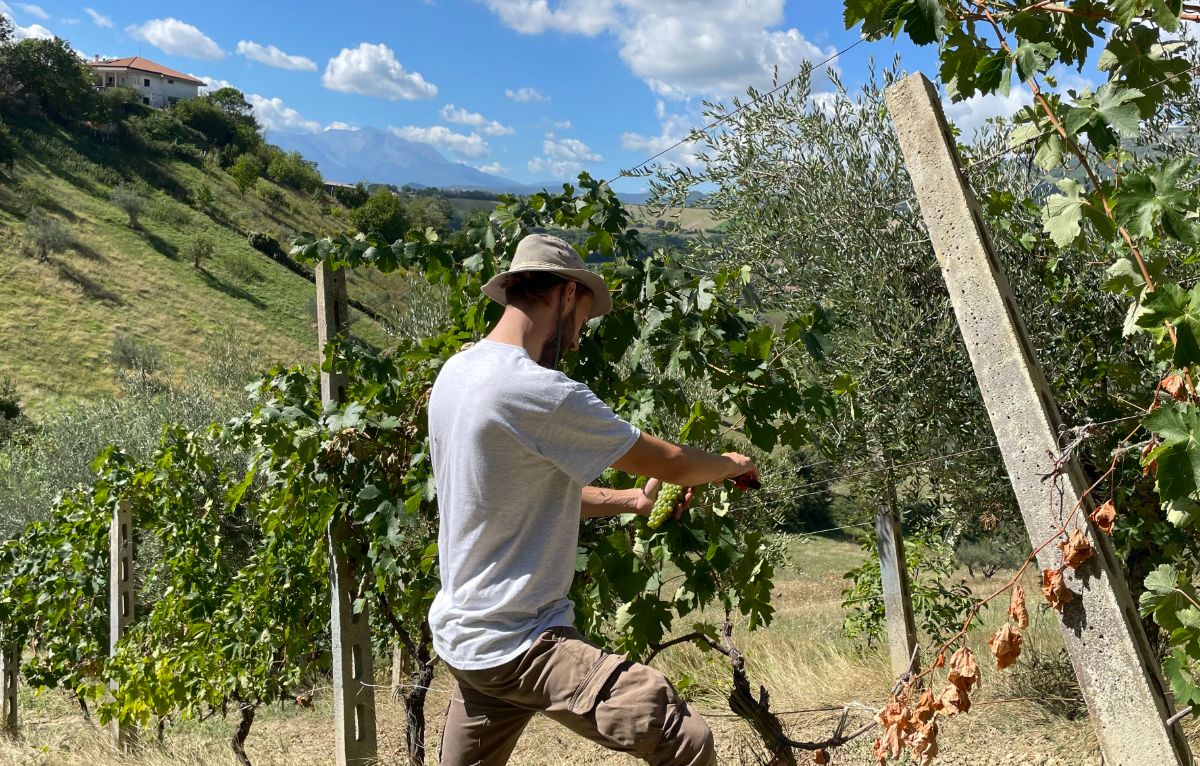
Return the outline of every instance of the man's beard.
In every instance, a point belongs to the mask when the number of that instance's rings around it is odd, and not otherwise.
[[[578,307],[575,305],[568,316],[560,318],[556,334],[547,339],[543,345],[537,361],[539,365],[549,369],[556,369],[561,358],[562,352],[570,346],[573,339],[567,336],[568,328],[575,328]]]

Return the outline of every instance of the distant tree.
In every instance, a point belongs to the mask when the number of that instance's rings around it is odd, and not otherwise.
[[[215,102],[209,97],[179,100],[169,110],[182,124],[197,131],[208,139],[206,148],[233,146],[240,152],[256,151],[262,144],[258,125],[252,116],[227,109],[233,101],[232,97],[222,102]],[[240,96],[240,92],[233,89],[221,89],[232,91]]]
[[[14,165],[18,147],[7,126],[1,119],[0,121],[0,167],[4,167],[11,171]]]
[[[202,234],[194,237],[185,249],[185,254],[192,262],[195,270],[200,271],[202,267],[202,263],[209,260],[214,256],[215,248],[213,241],[207,236]]]
[[[84,61],[74,52],[66,41],[56,37],[52,40],[38,39],[26,39],[0,48],[0,70],[5,78],[10,78],[16,82],[27,97],[29,105],[44,115],[63,123],[73,123],[89,118],[96,102],[93,88],[94,76]]]
[[[114,188],[110,194],[110,200],[114,205],[128,216],[128,226],[132,229],[139,228],[138,216],[145,207],[145,198],[136,190],[123,184]]]
[[[242,195],[253,186],[264,171],[263,163],[252,154],[246,153],[239,156],[229,170]]]
[[[410,227],[416,229],[423,230],[430,228],[442,233],[448,232],[454,213],[449,203],[444,197],[438,196],[421,195],[414,197],[410,197],[405,205]]]
[[[402,200],[393,192],[380,189],[375,192],[364,204],[350,213],[350,222],[360,231],[366,233],[377,233],[391,242],[401,239],[410,227]]]
[[[359,181],[352,187],[335,187],[334,196],[341,204],[348,208],[357,208],[361,206],[369,199],[370,194],[364,181]]]
[[[202,210],[208,211],[212,208],[215,202],[214,196],[210,187],[206,184],[201,184],[194,193],[193,198],[195,205]]]
[[[271,158],[268,163],[266,173],[268,178],[284,186],[308,193],[322,189],[323,180],[320,174],[316,169],[316,163],[308,161],[298,152],[284,152],[272,147]]]
[[[228,115],[243,124],[252,125],[257,131],[258,125],[253,115],[253,108],[239,89],[228,87],[223,87],[204,96],[207,101],[216,106]]]
[[[71,237],[66,227],[39,207],[34,207],[26,216],[24,233],[25,241],[34,251],[39,262],[45,262],[51,254],[64,251],[71,245]]]
[[[0,47],[10,44],[13,39],[15,30],[13,22],[6,16],[0,15]]]

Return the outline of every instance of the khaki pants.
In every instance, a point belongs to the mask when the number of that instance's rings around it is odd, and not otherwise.
[[[588,643],[577,630],[563,627],[546,630],[524,655],[493,669],[465,671],[447,666],[456,681],[447,712],[440,753],[440,766],[500,766],[507,762],[522,732],[535,713],[541,713],[586,738],[613,750],[632,754],[655,766],[710,766],[716,763],[712,734],[707,724],[687,708],[663,673],[606,652]]]

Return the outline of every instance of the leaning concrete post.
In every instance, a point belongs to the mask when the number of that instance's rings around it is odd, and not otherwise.
[[[4,734],[10,737],[19,736],[18,704],[18,688],[19,670],[21,659],[21,648],[17,643],[9,641],[4,643],[0,650],[0,695],[2,695],[2,710],[0,714]]]
[[[917,637],[900,520],[894,500],[881,506],[875,517],[875,530],[878,547],[891,668],[894,676],[899,677],[910,671],[920,658],[916,655]]]
[[[135,610],[135,594],[133,569],[134,555],[132,515],[128,500],[119,500],[114,510],[110,530],[110,657],[116,654],[118,644],[133,619]],[[110,724],[111,732],[120,750],[128,750],[133,746],[135,732],[133,728],[115,719]]]
[[[1056,404],[1042,372],[999,263],[977,202],[963,176],[934,86],[919,73],[888,88],[888,104],[920,206],[1030,539],[1038,543],[1050,537],[1061,524],[1047,502],[1048,487],[1043,477],[1052,470],[1047,454],[1058,454],[1061,423]],[[1108,766],[1191,764],[1191,756],[1178,728],[1165,725],[1172,712],[1156,659],[1151,651],[1108,536],[1094,533],[1085,519],[1092,506],[1090,497],[1073,524],[1088,534],[1098,553],[1077,573],[1065,572],[1076,598],[1061,613],[1062,634]],[[1075,460],[1065,464],[1062,500],[1067,510],[1075,506],[1089,485]],[[1037,557],[1042,569],[1061,566],[1058,548],[1049,545]]]
[[[335,751],[335,766],[364,766],[377,758],[377,748],[372,649],[367,608],[356,614],[353,608],[355,592],[354,573],[360,570],[346,549],[351,537],[346,523],[334,519],[327,533],[330,559],[331,610]],[[323,261],[316,268],[318,345],[323,358],[327,343],[348,333],[348,300],[345,271],[329,269]],[[322,402],[345,401],[345,377],[331,369],[320,374]]]

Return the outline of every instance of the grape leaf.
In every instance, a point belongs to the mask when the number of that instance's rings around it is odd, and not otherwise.
[[[1070,245],[1080,234],[1083,215],[1083,207],[1088,201],[1081,196],[1082,186],[1071,178],[1063,178],[1057,185],[1061,193],[1049,196],[1043,211],[1043,228],[1059,248],[1064,248]]]
[[[1185,291],[1176,283],[1159,284],[1155,292],[1149,294],[1143,303],[1144,311],[1137,321],[1139,327],[1159,331],[1168,321],[1174,329],[1176,338],[1172,360],[1176,367],[1184,367],[1200,361],[1200,284],[1193,287],[1191,291]]]
[[[1149,431],[1157,435],[1162,442],[1142,458],[1142,465],[1157,461],[1159,493],[1163,501],[1186,497],[1196,492],[1200,475],[1200,415],[1195,408],[1182,403],[1173,403],[1157,409],[1143,421],[1143,426]]]
[[[1188,178],[1191,174],[1192,164],[1188,158],[1180,158],[1166,163],[1148,172],[1131,174],[1125,178],[1114,201],[1114,212],[1119,222],[1126,227],[1132,236],[1148,238],[1155,236],[1155,224],[1161,221],[1166,233],[1188,244],[1197,244],[1200,240],[1195,221],[1188,216],[1196,209],[1193,193],[1187,189]]]

